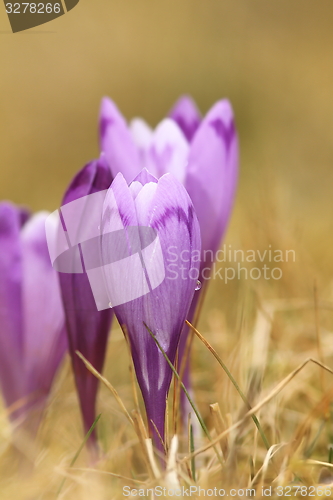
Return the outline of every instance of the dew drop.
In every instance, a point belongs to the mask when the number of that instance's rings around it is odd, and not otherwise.
[[[202,285],[201,281],[197,280],[196,286],[195,289],[196,291],[200,290]]]

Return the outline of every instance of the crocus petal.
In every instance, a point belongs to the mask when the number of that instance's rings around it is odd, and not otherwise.
[[[157,183],[158,181],[158,179],[154,176],[146,169],[144,168],[136,177],[133,182],[137,182],[141,183],[141,185],[147,184],[149,182],[153,182]]]
[[[129,127],[133,138],[135,143],[139,149],[148,149],[152,140],[153,132],[152,128],[141,118],[135,118],[131,120]]]
[[[83,419],[85,433],[89,430],[95,418],[95,409],[98,381],[96,377],[89,372],[76,354],[77,350],[82,353],[99,372],[103,370],[108,334],[110,329],[112,314],[111,310],[98,311],[87,273],[84,272],[80,274],[59,273],[62,294],[66,317],[69,345],[73,368]],[[111,183],[112,177],[105,159],[101,158],[86,165],[73,180],[66,193],[63,202],[63,213],[66,213],[66,204],[82,197],[94,194],[107,189]],[[95,445],[95,432],[91,436],[90,444]]]
[[[238,140],[234,122],[233,113],[230,103],[226,100],[222,100],[214,105],[201,124],[191,145],[185,186],[193,202],[200,224],[202,239],[202,250],[210,249],[215,254],[219,246],[230,216],[234,198],[238,174]]]
[[[23,288],[24,336],[23,354],[25,365],[25,371],[28,375],[27,384],[29,393],[36,392],[36,396],[45,397],[49,391],[55,374],[67,346],[65,327],[65,320],[61,298],[59,282],[57,273],[52,267],[45,237],[45,223],[48,213],[42,212],[36,214],[27,222],[22,231],[22,253],[23,259],[22,263],[24,279]]]
[[[148,179],[134,199],[131,190],[119,173],[110,189],[112,193],[105,201],[102,227],[106,226],[109,232],[112,228],[112,216],[118,203],[127,198],[132,197],[132,201],[128,203],[128,213],[122,215],[124,230],[130,234],[130,229],[134,222],[138,228],[153,228],[157,236],[151,245],[141,249],[141,257],[145,267],[131,250],[133,246],[128,246],[128,262],[123,271],[123,282],[129,281],[138,291],[145,281],[147,286],[137,298],[117,304],[114,310],[121,325],[126,328],[129,335],[135,369],[146,407],[150,430],[159,448],[159,442],[152,421],[163,439],[164,435],[165,403],[171,380],[172,372],[144,325],[145,322],[161,344],[172,362],[174,362],[181,330],[195,290],[198,272],[199,262],[192,260],[192,250],[200,251],[200,232],[198,222],[190,199],[184,187],[170,174],[163,176],[158,182]],[[106,280],[111,298],[115,289],[124,284],[116,280],[114,274],[106,272]],[[180,257],[183,251],[187,252],[188,258],[184,265]],[[111,252],[112,248],[102,248],[105,253]],[[170,251],[176,258],[173,262]],[[136,258],[135,265],[130,268]],[[124,292],[122,298],[127,299]],[[142,174],[142,181],[146,174]]]
[[[231,214],[237,182],[238,172],[238,140],[234,122],[232,107],[227,100],[222,100],[214,105],[202,122],[192,141],[185,185],[191,197],[200,223],[202,242],[202,257],[200,269],[211,267],[225,231]],[[187,319],[192,323],[200,295],[208,282],[204,279],[207,275],[207,269],[204,276],[199,275],[203,285],[200,292],[195,295]],[[189,329],[185,326],[182,333],[179,346],[179,359],[184,356]],[[191,385],[189,379],[189,366],[190,360],[188,356],[185,368],[183,381],[188,389]],[[186,398],[182,392],[181,401],[185,419],[190,409]]]
[[[104,154],[102,153],[99,159],[88,164],[76,174],[66,192],[63,199],[65,204],[87,195],[87,190],[90,194],[107,189],[104,187],[110,185],[112,177],[109,171],[108,164]]]
[[[138,148],[140,159],[141,167],[146,169],[152,174],[158,178],[167,173],[172,173],[179,181],[183,182],[188,159],[189,147],[188,143],[183,133],[176,123],[168,118],[164,119],[153,132],[144,121],[140,119],[133,120],[131,124],[131,131]]]
[[[53,379],[66,348],[66,335],[64,327],[64,317],[57,274],[52,267],[46,243],[45,220],[48,214],[44,213],[37,214],[27,221],[27,214],[13,205],[2,203],[0,209],[0,328],[0,381],[7,407],[18,402],[18,409],[9,416],[14,419],[20,416],[26,417],[23,422],[25,429],[34,434],[37,429]]]
[[[141,270],[142,266],[138,255],[132,250],[132,246],[138,246],[139,235],[137,229],[137,218],[134,200],[137,190],[132,191],[129,187],[122,174],[118,174],[114,180],[105,198],[103,210],[102,223],[102,239],[101,250],[103,257],[103,267],[110,304],[113,307],[138,297],[150,290],[144,281],[144,276]],[[135,188],[140,188],[139,183],[135,182]],[[113,236],[112,240],[109,235]],[[133,272],[133,267],[136,272]]]
[[[155,177],[160,177],[166,173],[171,173],[181,182],[183,182],[188,161],[189,147],[188,143],[184,135],[176,123],[170,119],[164,119],[157,127],[154,132],[149,151],[149,153],[146,157],[146,164],[144,165]]]
[[[0,203],[0,210],[0,322],[0,343],[1,347],[0,352],[0,381],[2,390],[6,405],[9,406],[21,398],[25,396],[24,379],[18,367],[22,366],[23,357],[22,353],[23,331],[22,290],[22,266],[20,236],[21,223],[20,214],[14,205],[7,203]]]
[[[126,122],[114,103],[108,98],[104,98],[101,103],[100,116],[100,147],[102,152],[104,152],[112,174],[114,178],[118,172],[122,173],[129,184],[141,169],[138,151],[127,125]]]
[[[189,96],[185,95],[180,98],[179,99],[169,113],[169,117],[173,119],[179,126],[182,131],[189,142],[191,142],[200,124],[201,120],[201,115],[193,99]]]

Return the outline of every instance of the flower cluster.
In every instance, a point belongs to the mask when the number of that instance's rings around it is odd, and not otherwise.
[[[216,254],[227,226],[233,204],[238,174],[238,142],[231,105],[225,100],[216,103],[203,119],[190,97],[182,97],[167,116],[153,131],[142,119],[135,119],[128,125],[114,103],[106,97],[102,101],[99,124],[101,156],[84,167],[71,182],[63,198],[56,225],[49,216],[45,231],[44,225],[47,215],[43,213],[30,217],[26,212],[7,203],[0,204],[0,382],[5,402],[13,419],[29,417],[32,407],[37,407],[40,417],[56,371],[68,343],[85,432],[89,430],[94,421],[98,380],[86,368],[75,352],[80,351],[99,373],[103,370],[107,341],[113,313],[128,337],[136,374],[146,409],[149,431],[157,448],[163,449],[166,401],[173,373],[166,359],[175,364],[178,351],[178,366],[183,360],[188,332],[184,320],[193,320],[200,295],[207,284],[199,272],[212,266],[212,262],[205,262],[206,250]],[[177,279],[170,279],[164,265],[171,249],[178,255],[188,255],[187,260],[175,259]],[[63,253],[60,257],[62,263],[67,259],[67,270],[57,267],[48,253],[47,244],[51,239]],[[97,445],[96,435],[92,432],[89,442],[93,449]],[[184,375],[185,384],[190,385],[188,363]],[[73,245],[73,219],[77,238]],[[203,286],[198,290],[198,275]],[[74,205],[81,212],[72,213]],[[77,235],[86,234],[86,241]],[[188,412],[183,400],[183,412]]]

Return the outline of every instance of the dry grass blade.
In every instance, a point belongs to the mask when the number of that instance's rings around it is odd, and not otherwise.
[[[268,302],[263,304],[262,308],[258,309],[255,325],[253,331],[253,340],[252,361],[251,366],[254,371],[262,375],[266,367],[267,361],[270,333],[275,311],[275,306]]]
[[[133,420],[128,412],[117,391],[116,390],[108,380],[100,374],[82,354],[78,351],[75,352],[84,363],[88,370],[97,378],[108,388],[115,398],[121,409],[129,421],[134,428],[134,424]]]
[[[321,363],[325,362],[324,361],[321,336],[320,327],[319,317],[318,296],[318,291],[317,282],[315,279],[314,286],[314,304],[315,324],[316,338],[318,357]],[[323,393],[325,389],[325,372],[321,370],[320,374],[321,386]]]
[[[154,428],[156,432],[160,442],[161,442],[163,449],[166,455],[167,453],[167,449],[164,441],[154,421],[152,420],[150,420],[150,421]]]
[[[89,468],[72,468],[71,471],[76,472],[74,471],[82,472],[95,473],[103,475],[106,475],[124,480],[127,483],[131,483],[135,484],[142,485],[146,484],[146,482],[135,479],[118,474],[107,471],[97,469]]]
[[[304,463],[310,465],[318,465],[327,467],[332,468],[333,468],[333,463],[326,462],[310,459],[309,459],[304,462]]]
[[[217,444],[226,436],[231,432],[236,429],[243,424],[246,419],[250,417],[257,412],[284,389],[297,375],[310,361],[316,364],[330,373],[333,374],[332,370],[318,361],[309,357],[288,375],[278,384],[275,387],[268,395],[250,410],[245,414],[243,418],[235,423],[214,439],[208,444],[197,449],[194,453],[189,456],[185,457],[182,461],[191,460],[191,458],[196,456],[207,451],[213,446]]]
[[[273,445],[272,445],[270,449],[267,451],[262,467],[261,467],[253,478],[251,485],[251,486],[255,484],[258,479],[261,473],[261,480],[259,484],[257,490],[261,490],[262,486],[263,486],[268,467],[268,466],[270,462],[273,458],[274,454],[282,447],[286,445],[285,443],[281,443]]]
[[[210,405],[210,411],[213,421],[214,426],[217,434],[218,435],[222,434],[226,428],[220,409],[218,402]],[[220,444],[222,453],[225,461],[228,455],[228,437],[227,435],[225,439],[221,439]]]
[[[123,332],[129,357],[129,369],[131,380],[132,390],[134,399],[135,407],[138,412],[140,412],[138,395],[136,387],[135,371],[134,366],[130,342],[126,325],[121,325],[121,328]]]
[[[333,398],[333,386],[331,389],[325,393],[317,405],[313,408],[309,414],[304,420],[298,427],[294,435],[293,439],[291,439],[287,455],[292,456],[300,445],[303,438],[307,433],[310,427],[313,420],[319,416],[321,416],[326,413],[329,406]]]
[[[177,377],[174,377],[174,386],[175,390],[174,391],[173,410],[174,432],[175,436],[177,433],[177,428],[179,416],[180,400],[181,390],[181,386],[180,382],[183,378],[190,353],[193,341],[194,335],[191,329],[186,340],[185,348],[183,356],[180,365],[179,372],[178,369],[178,356],[177,354],[175,368],[179,374],[180,380],[177,379]]]
[[[171,440],[169,454],[168,458],[167,465],[165,480],[168,488],[176,490],[180,488],[177,472],[177,460],[178,442],[178,438],[175,434]]]
[[[133,410],[132,413],[133,420],[136,433],[137,434],[145,462],[147,467],[150,478],[155,478],[154,474],[149,458],[147,450],[146,441],[148,438],[148,434],[142,419],[141,413],[136,410]]]
[[[197,336],[209,350],[213,355],[224,370],[238,392],[246,406],[250,411],[251,405],[242,391],[231,373],[219,356],[215,350],[193,325],[187,321],[186,322],[188,325],[194,332]],[[253,412],[251,416],[266,447],[268,450],[270,447],[268,441],[257,418]]]
[[[145,443],[150,464],[151,469],[155,478],[156,479],[160,479],[161,475],[159,468],[158,468],[155,460],[153,448],[152,441],[150,438],[146,438],[148,439],[145,439]]]

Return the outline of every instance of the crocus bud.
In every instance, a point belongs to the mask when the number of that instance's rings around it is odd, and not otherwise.
[[[9,203],[3,202],[0,207],[0,383],[5,403],[9,410],[9,415],[12,421],[18,419],[27,431],[33,436],[37,430],[55,374],[62,359],[67,346],[64,315],[57,273],[52,267],[46,242],[45,223],[48,213],[40,212],[29,218],[27,213]]]
[[[72,270],[67,268],[67,272],[60,272],[59,276],[66,319],[69,347],[77,390],[81,409],[85,433],[89,430],[95,419],[96,414],[95,409],[99,381],[85,366],[75,352],[79,350],[98,372],[102,372],[104,363],[108,336],[110,330],[112,315],[112,310],[98,311],[87,273],[84,268],[81,272],[69,272]],[[76,224],[76,227],[84,227],[90,223],[84,206],[80,206],[80,210],[71,217],[65,217],[68,204],[80,198],[88,202],[89,196],[108,189],[112,179],[110,171],[103,157],[86,165],[73,179],[66,192],[63,200],[62,219],[63,227],[70,242],[71,236],[67,231],[66,222]],[[93,449],[96,445],[96,433],[92,432],[89,443]],[[79,243],[75,248],[78,252],[82,249]]]
[[[145,326],[146,324],[160,344],[172,363],[174,363],[180,335],[197,285],[201,244],[199,224],[191,201],[183,185],[170,174],[166,174],[158,180],[144,169],[129,186],[121,173],[117,175],[108,191],[104,202],[102,228],[102,253],[105,264],[104,269],[106,285],[110,301],[120,325],[128,332],[136,374],[145,404],[150,432],[157,447],[162,448],[158,434],[164,439],[166,400],[173,372]],[[182,261],[181,255],[186,255],[186,259]],[[120,258],[115,261],[116,253]],[[112,233],[112,240],[108,239]]]

